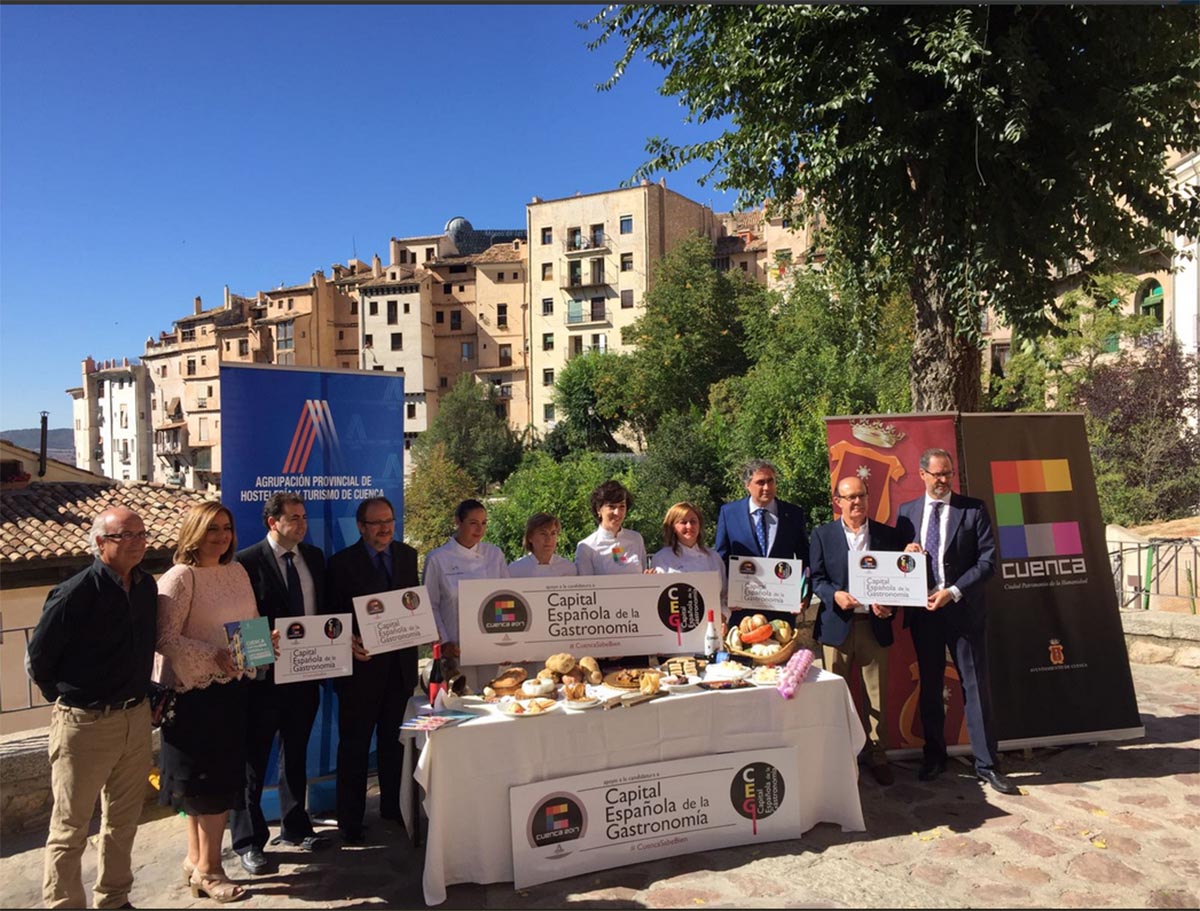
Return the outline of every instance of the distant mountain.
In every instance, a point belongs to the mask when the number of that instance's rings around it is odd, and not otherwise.
[[[41,433],[39,428],[32,429],[0,430],[0,439],[4,439],[17,446],[38,452],[41,444]],[[74,431],[70,428],[59,428],[47,430],[47,447],[49,451],[74,452]]]

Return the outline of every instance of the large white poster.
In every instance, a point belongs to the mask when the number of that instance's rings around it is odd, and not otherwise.
[[[561,651],[577,655],[610,656],[701,653],[708,609],[720,611],[720,581],[717,572],[684,573],[484,580],[462,580],[459,584],[460,645],[463,664],[486,664],[496,662],[541,661]]]
[[[510,788],[511,832],[515,888],[519,888],[598,870],[733,845],[798,838],[802,835],[798,751],[784,748],[725,753],[596,772]]]

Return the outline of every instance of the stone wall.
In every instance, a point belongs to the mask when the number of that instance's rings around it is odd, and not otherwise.
[[[1121,616],[1130,662],[1145,664],[1167,664],[1191,668],[1200,668],[1200,616],[1195,615],[1141,610],[1121,610]]]

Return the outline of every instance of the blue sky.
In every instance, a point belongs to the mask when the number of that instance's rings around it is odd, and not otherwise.
[[[644,142],[651,134],[692,141],[714,132],[686,124],[677,101],[657,94],[661,72],[638,62],[611,93],[594,89],[609,74],[618,49],[586,50],[594,31],[576,27],[600,6],[6,6],[0,7],[0,429],[35,427],[44,409],[53,428],[71,426],[69,387],[80,384],[80,360],[140,356],[145,341],[190,312],[196,294],[210,307],[220,303],[224,284],[239,295],[306,280],[314,271],[351,258],[387,257],[389,237],[439,232],[449,218],[461,214],[478,227],[522,227],[530,197],[552,198],[615,188],[645,159]],[[733,196],[697,184],[704,166],[666,175],[668,186],[721,212],[733,206]]]

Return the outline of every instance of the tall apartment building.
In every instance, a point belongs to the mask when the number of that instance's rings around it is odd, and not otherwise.
[[[150,480],[153,470],[152,444],[148,421],[152,392],[147,369],[139,364],[130,364],[127,358],[97,362],[90,356],[82,361],[82,385],[66,390],[73,400],[73,419],[76,468],[119,480]]]
[[[475,377],[490,384],[495,392],[497,414],[507,420],[514,429],[522,432],[531,422],[530,385],[528,381],[528,293],[527,274],[528,244],[524,239],[494,244],[474,258],[477,332],[479,347]]]

